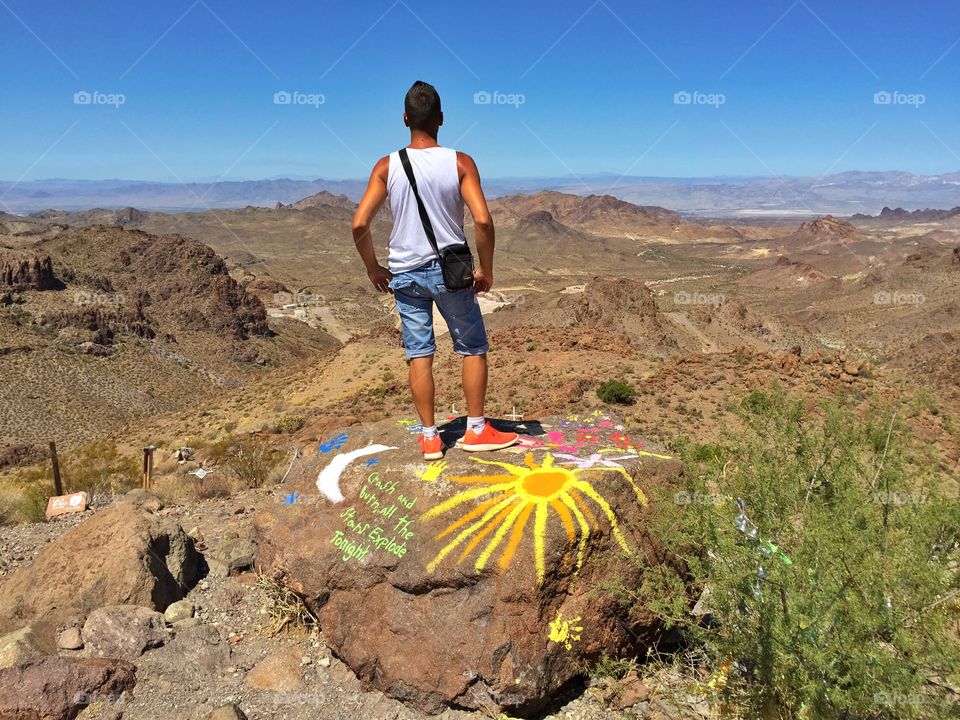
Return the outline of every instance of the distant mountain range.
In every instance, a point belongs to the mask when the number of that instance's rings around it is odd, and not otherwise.
[[[842,216],[878,213],[886,206],[915,210],[960,206],[960,172],[929,176],[894,171],[888,172],[848,172],[818,177],[688,178],[663,178],[601,174],[582,177],[505,178],[484,180],[488,197],[552,190],[581,195],[608,194],[638,205],[666,207],[688,215],[713,216],[771,216],[832,214]],[[181,211],[252,206],[274,207],[277,203],[290,204],[323,191],[357,202],[365,188],[366,180],[305,180],[283,179],[176,183],[123,180],[75,180],[53,179],[19,182],[0,181],[0,210],[21,214],[52,208],[62,210],[133,207],[145,210]]]

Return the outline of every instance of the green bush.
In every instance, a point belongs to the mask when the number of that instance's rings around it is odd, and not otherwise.
[[[597,391],[597,395],[601,401],[606,403],[628,405],[633,404],[635,400],[635,392],[633,387],[618,380],[609,380],[600,385]]]
[[[680,485],[653,495],[658,507],[651,530],[688,573],[689,586],[677,580],[675,572],[652,566],[639,589],[621,588],[632,601],[650,609],[709,657],[713,678],[701,688],[713,696],[721,717],[814,720],[879,720],[958,717],[957,683],[960,660],[956,629],[960,576],[957,572],[960,504],[941,495],[936,462],[915,451],[905,430],[887,408],[874,408],[865,419],[832,405],[813,415],[781,392],[754,392],[739,406],[743,430],[726,438],[723,448],[681,443],[686,467]],[[701,613],[691,614],[690,606],[703,590]]]
[[[306,423],[306,419],[302,416],[288,415],[283,415],[276,420],[275,425],[275,429],[277,433],[286,434],[292,434],[298,431],[304,427]]]

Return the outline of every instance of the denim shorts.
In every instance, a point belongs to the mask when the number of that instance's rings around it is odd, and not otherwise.
[[[445,288],[438,260],[434,260],[412,270],[394,274],[389,283],[393,293],[402,324],[402,335],[407,359],[430,356],[437,352],[433,324],[433,307],[435,303],[449,330],[455,352],[464,356],[482,355],[488,352],[488,344],[484,325],[476,295],[472,289],[451,292]]]

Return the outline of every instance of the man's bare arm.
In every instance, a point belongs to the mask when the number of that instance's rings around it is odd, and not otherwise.
[[[371,174],[367,188],[359,204],[352,223],[352,233],[357,250],[365,265],[369,279],[376,289],[381,292],[389,292],[388,283],[392,276],[388,269],[382,266],[377,259],[370,227],[373,220],[387,196],[387,181],[389,166],[389,157],[385,156],[378,161]]]
[[[460,180],[461,194],[474,220],[475,232],[475,240],[479,262],[479,266],[474,273],[475,283],[474,287],[477,292],[486,292],[493,286],[493,259],[495,244],[495,233],[493,223],[482,188],[479,173],[474,160],[467,154],[458,152],[457,157]]]

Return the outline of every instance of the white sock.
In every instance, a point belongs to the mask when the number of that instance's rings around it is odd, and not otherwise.
[[[478,434],[484,430],[486,423],[484,416],[474,417],[467,416],[467,429]]]
[[[424,438],[428,440],[432,439],[437,436],[438,432],[437,428],[434,424],[434,426],[423,426],[422,431]]]

